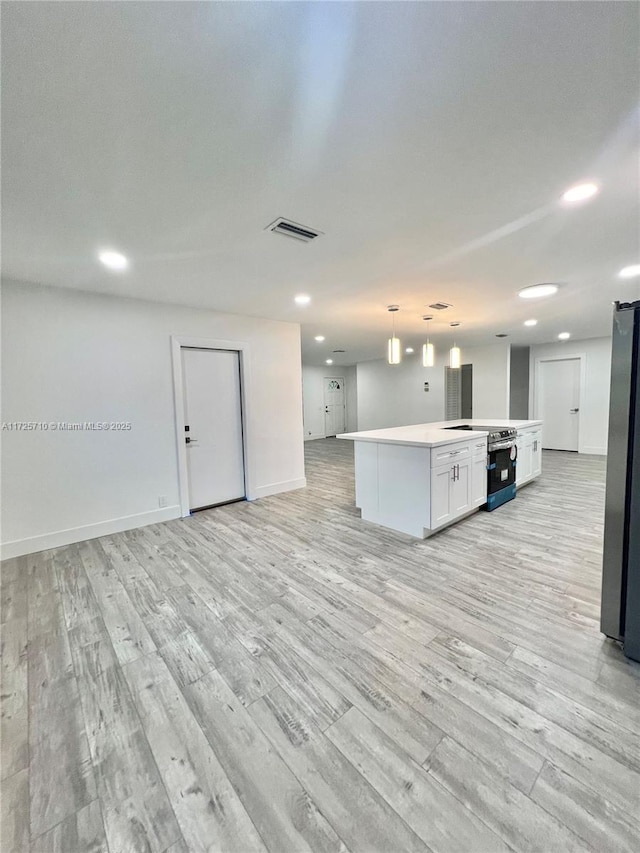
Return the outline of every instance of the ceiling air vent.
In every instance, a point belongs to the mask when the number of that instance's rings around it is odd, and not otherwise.
[[[282,218],[278,218],[264,229],[280,234],[284,236],[291,237],[306,243],[310,242],[324,233],[319,231]]]
[[[430,308],[434,310],[444,310],[448,308],[452,307],[452,305],[447,303],[441,302],[437,302],[429,305]]]

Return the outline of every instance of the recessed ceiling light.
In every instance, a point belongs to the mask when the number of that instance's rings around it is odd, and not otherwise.
[[[333,364],[333,359],[326,359],[326,364]]]
[[[558,335],[558,339],[561,340],[568,340],[571,336],[569,332],[563,332]]]
[[[599,190],[598,184],[589,182],[578,184],[568,189],[562,196],[562,201],[568,204],[573,204],[588,200],[597,194]]]
[[[321,335],[317,335],[314,339],[318,342],[322,342],[325,341],[325,336]]]
[[[126,257],[122,254],[115,251],[109,250],[100,252],[98,256],[99,259],[104,265],[110,269],[118,271],[124,270],[128,267],[129,263]]]
[[[620,270],[618,277],[626,279],[635,277],[640,276],[640,264],[635,264],[633,265],[627,266]]]
[[[301,306],[309,304],[311,300],[311,296],[304,294],[296,295],[294,299],[295,303]]]
[[[543,283],[522,288],[519,292],[519,297],[527,299],[531,299],[547,297],[555,294],[558,290],[558,285],[551,283]]]
[[[407,347],[405,350],[405,353],[408,354],[412,354],[414,351],[415,350],[411,347]]]
[[[537,320],[535,319],[530,319],[525,321],[524,320],[524,325],[530,327],[537,325]]]

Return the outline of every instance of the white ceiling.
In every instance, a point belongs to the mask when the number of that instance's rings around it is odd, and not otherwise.
[[[639,261],[638,3],[107,3],[3,3],[3,273],[10,278],[302,322],[304,361],[320,362],[336,348],[348,350],[335,364],[384,356],[389,324],[388,303],[401,305],[397,320],[404,344],[420,344],[428,303],[443,299],[455,307],[436,317],[432,338],[448,341],[448,321],[461,320],[459,344],[489,343],[501,331],[517,344],[547,341],[566,329],[574,338],[608,334],[613,299],[640,298],[640,279],[623,283],[615,277],[621,267]],[[594,201],[569,211],[556,203],[561,191],[581,179],[596,179],[603,189]],[[309,245],[263,231],[279,215],[326,233]],[[549,280],[566,283],[558,296],[533,305],[516,297],[518,287]],[[132,261],[126,274],[112,274],[95,261],[102,248],[122,250]],[[293,305],[293,295],[304,291],[314,298],[306,309]],[[526,330],[521,323],[533,315],[540,323]]]

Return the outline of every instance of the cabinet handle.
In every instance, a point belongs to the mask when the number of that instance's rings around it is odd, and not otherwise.
[[[480,443],[476,444],[477,449],[478,448],[482,448],[485,447],[485,444],[483,443]]]
[[[450,454],[448,455],[453,456],[458,455],[460,452],[460,450],[456,450],[454,451],[450,451]]]

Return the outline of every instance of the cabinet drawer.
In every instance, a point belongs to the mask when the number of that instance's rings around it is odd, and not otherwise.
[[[433,468],[451,462],[457,462],[463,459],[471,457],[472,448],[476,442],[461,442],[442,446],[431,449],[431,464]]]
[[[483,439],[479,439],[473,442],[472,447],[472,452],[474,459],[480,457],[486,456],[487,452],[487,438]]]
[[[520,438],[526,436],[530,436],[532,433],[540,431],[540,426],[520,427],[517,431],[517,437]]]

